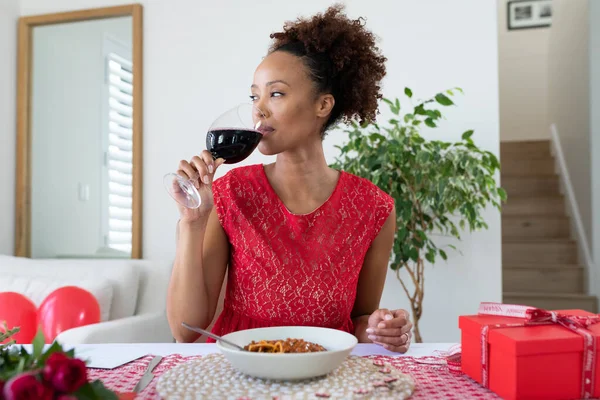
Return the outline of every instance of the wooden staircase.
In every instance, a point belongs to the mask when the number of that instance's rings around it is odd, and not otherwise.
[[[503,301],[503,303],[523,304],[548,309],[581,309],[597,313],[597,298],[586,294],[586,281],[584,268],[579,264],[577,243],[571,238],[570,221],[566,214],[566,206],[564,197],[560,192],[558,178],[554,171],[554,161],[550,151],[550,141],[526,141],[524,142],[502,142],[500,152],[502,168],[501,173],[501,186],[507,191],[508,199],[502,210]]]

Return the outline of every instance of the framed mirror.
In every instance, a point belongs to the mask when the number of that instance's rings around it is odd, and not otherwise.
[[[137,4],[24,17],[19,19],[18,56],[15,256],[35,258],[142,258],[142,64],[142,6]]]

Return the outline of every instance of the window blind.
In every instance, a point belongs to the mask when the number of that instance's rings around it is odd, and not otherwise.
[[[133,134],[132,128],[133,124],[133,96],[132,87],[133,78],[132,63],[113,53],[109,53],[107,61],[108,101],[108,147],[105,153],[105,163],[108,176],[108,214],[108,230],[105,239],[105,246],[129,253],[132,246],[132,198]]]

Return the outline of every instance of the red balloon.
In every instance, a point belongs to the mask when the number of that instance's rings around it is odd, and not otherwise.
[[[96,298],[88,291],[76,286],[66,286],[55,290],[46,297],[41,304],[38,311],[39,320],[47,343],[52,343],[60,333],[69,329],[96,323],[100,322],[100,307]]]
[[[37,332],[37,310],[35,304],[25,296],[19,293],[13,292],[0,292],[0,324],[5,321],[9,330],[19,326],[20,331],[12,337],[18,344],[31,344]],[[8,339],[3,342],[4,344],[10,340]]]

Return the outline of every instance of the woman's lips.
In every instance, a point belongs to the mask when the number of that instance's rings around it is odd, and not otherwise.
[[[263,125],[259,127],[258,130],[263,136],[275,130],[271,127],[266,125]]]

